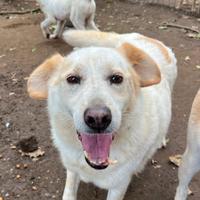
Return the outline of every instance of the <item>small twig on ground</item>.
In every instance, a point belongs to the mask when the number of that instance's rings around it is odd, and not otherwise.
[[[162,25],[167,27],[171,27],[176,28],[183,29],[194,32],[198,34],[200,33],[200,31],[197,30],[193,28],[181,25],[172,23],[163,23]]]
[[[17,11],[1,11],[0,14],[1,15],[16,14],[22,15],[25,14],[39,12],[40,10],[40,8],[36,8],[31,10]]]

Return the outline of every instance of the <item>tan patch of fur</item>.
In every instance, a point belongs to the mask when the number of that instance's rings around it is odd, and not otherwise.
[[[130,69],[129,68],[130,75],[131,73],[132,81],[133,89],[135,93],[135,96],[137,96],[139,92],[140,88],[140,78],[136,72],[134,70]]]
[[[108,38],[109,37],[118,37],[118,34],[117,34],[113,32],[110,33],[97,31],[90,30],[88,31],[76,31],[75,33],[79,34],[83,37],[85,36],[87,39],[90,38],[92,39],[93,38],[101,40],[101,41],[104,40],[106,41]]]
[[[158,41],[152,38],[143,36],[140,36],[140,39],[144,40],[157,46],[165,58],[165,60],[169,63],[173,62],[172,61],[170,57],[169,53],[165,47]]]
[[[62,55],[56,54],[42,63],[42,64],[33,71],[28,80],[27,86],[28,90],[27,88],[30,97],[36,99],[41,100],[46,99],[48,95],[48,91],[47,84],[50,77],[55,70],[58,65],[63,59]]]
[[[137,74],[139,75],[140,79],[140,86],[143,87],[149,86],[152,85],[160,83],[161,77],[160,71],[157,65],[152,59],[152,58],[145,53],[145,52],[138,48],[128,43],[124,43],[118,50],[124,55],[126,56],[133,66]]]
[[[120,35],[119,35],[115,33],[109,33],[97,31],[87,30],[88,31],[72,30],[71,31],[67,31],[63,34],[63,38],[68,44],[73,46],[75,47],[79,47],[96,46],[115,47],[118,42],[119,38],[120,40]]]
[[[195,97],[194,101],[193,102],[192,108],[190,116],[190,120],[192,120],[192,122],[200,124],[200,88],[196,96]]]

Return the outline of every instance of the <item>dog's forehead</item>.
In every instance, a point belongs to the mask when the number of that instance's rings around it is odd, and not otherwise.
[[[73,52],[65,58],[74,66],[74,68],[78,67],[83,69],[84,70],[86,69],[84,68],[89,68],[93,67],[97,68],[122,69],[120,70],[127,69],[129,65],[129,64],[125,57],[122,55],[116,50],[111,48],[97,47],[89,47],[87,48],[79,49]]]

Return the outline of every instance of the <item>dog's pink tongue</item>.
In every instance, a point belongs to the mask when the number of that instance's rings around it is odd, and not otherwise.
[[[112,140],[112,134],[110,133],[98,133],[92,134],[84,133],[80,133],[81,137],[81,140],[83,148],[86,152],[87,154],[87,158],[94,163],[98,165],[98,164],[102,164],[108,162],[109,153],[110,151],[110,147]]]

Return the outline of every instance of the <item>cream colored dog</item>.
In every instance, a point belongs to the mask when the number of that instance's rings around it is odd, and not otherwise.
[[[188,125],[187,145],[184,155],[183,153],[182,161],[181,165],[179,169],[179,185],[177,189],[175,200],[184,200],[187,198],[188,190],[188,185],[192,178],[200,169],[200,90],[199,90],[194,100],[192,107]]]
[[[151,39],[135,33],[122,35],[92,31],[70,31],[64,34],[65,40],[76,46],[86,46],[93,45],[93,47],[88,47],[76,50],[67,56],[55,55],[47,60],[32,73],[28,81],[28,91],[31,97],[38,99],[48,99],[48,108],[52,132],[53,140],[60,153],[63,163],[67,170],[67,177],[66,184],[63,196],[63,200],[76,200],[78,186],[80,181],[90,182],[101,188],[107,189],[108,193],[107,200],[122,200],[124,196],[131,179],[132,175],[141,171],[147,161],[161,144],[167,132],[171,117],[171,94],[177,71],[176,66],[176,60],[172,51],[157,40]],[[95,47],[96,45],[104,46],[106,47]]]
[[[44,37],[49,38],[56,38],[61,36],[65,26],[67,20],[70,19],[73,25],[76,29],[93,29],[98,30],[98,29],[95,24],[94,19],[96,7],[95,1],[93,0],[37,0],[40,5],[41,9],[44,13],[46,18],[41,24],[41,27]],[[49,31],[49,26],[54,23],[57,23],[56,28],[53,34],[52,35],[50,29]]]

